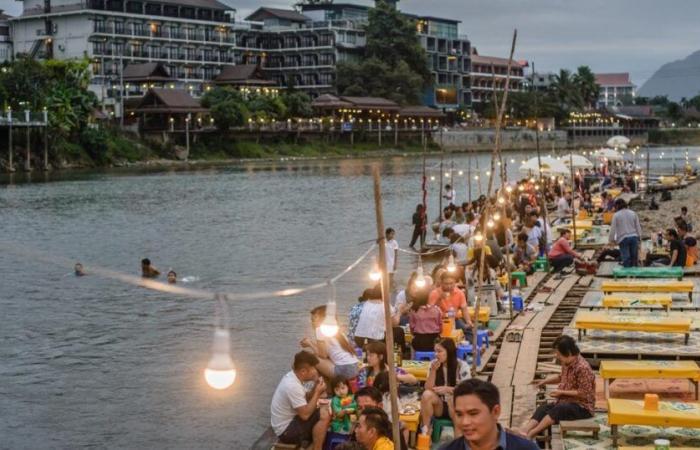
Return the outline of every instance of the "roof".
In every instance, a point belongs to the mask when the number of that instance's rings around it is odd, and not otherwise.
[[[629,73],[599,73],[595,74],[595,79],[597,84],[603,86],[634,86],[630,79]]]
[[[647,118],[653,116],[654,114],[653,106],[649,105],[631,105],[627,106],[621,106],[610,108],[615,112],[624,115],[630,116],[636,118]]]
[[[263,21],[266,17],[274,17],[280,19],[288,20],[294,22],[304,22],[309,21],[309,18],[293,10],[289,10],[265,7],[260,7],[254,12],[248,16],[247,16],[245,20],[250,21]]]
[[[137,64],[130,63],[124,68],[122,76],[125,82],[157,81],[170,81],[175,79],[170,75],[166,67],[160,63],[152,62],[147,63]]]
[[[207,8],[219,10],[233,10],[235,9],[220,2],[216,0],[152,0],[159,3],[163,3],[174,4],[181,6],[188,6],[202,8]]]
[[[208,110],[202,107],[199,102],[195,99],[184,89],[174,89],[152,88],[148,90],[135,109],[138,112],[148,112],[163,113],[165,112],[176,113],[204,112]]]
[[[430,118],[439,117],[437,118],[446,116],[441,110],[426,106],[416,105],[414,106],[407,106],[401,109],[399,113],[401,116],[410,117],[432,117]]]
[[[322,3],[318,4],[300,4],[302,11],[307,10],[309,11],[324,10],[354,9],[367,11],[372,8],[368,6],[348,3]]]
[[[472,64],[479,64],[499,66],[507,66],[509,62],[509,58],[505,58],[479,55],[472,52],[471,59]],[[513,60],[512,67],[527,67],[528,63],[525,61]]]
[[[459,20],[451,19],[432,16],[421,16],[410,14],[404,14],[407,16],[411,16],[419,19],[431,21],[447,23],[454,24],[458,24],[463,23]]]
[[[350,102],[344,101],[337,97],[333,95],[329,94],[323,94],[314,99],[311,104],[312,107],[321,109],[326,108],[348,108],[353,106]]]
[[[266,78],[263,72],[258,65],[252,64],[241,64],[237,65],[226,65],[218,76],[213,81],[217,84],[262,85],[275,85],[275,82]]]
[[[7,20],[14,17],[4,13],[4,10],[0,9],[0,20]]]
[[[353,97],[343,96],[339,99],[351,103],[353,107],[364,108],[375,108],[389,110],[399,110],[400,108],[398,104],[390,100],[384,98],[376,97]]]

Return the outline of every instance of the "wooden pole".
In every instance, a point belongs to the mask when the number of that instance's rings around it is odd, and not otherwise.
[[[646,189],[647,193],[651,192],[649,180],[650,170],[650,152],[648,148],[646,158]]]
[[[469,204],[472,200],[471,183],[471,174],[472,158],[472,154],[470,150],[469,154],[468,165],[467,187],[467,192]]]
[[[570,172],[572,187],[571,185],[572,195],[572,200],[571,209],[573,229],[573,236],[572,247],[575,248],[576,246],[576,239],[577,235],[576,230],[577,230],[576,223],[575,199],[574,194],[575,196],[575,188],[574,169],[573,165],[572,152],[570,152]]]
[[[439,207],[438,222],[441,222],[443,217],[442,215],[443,209],[442,203],[443,197],[442,191],[443,189],[443,173],[444,151],[441,155],[440,167],[439,186],[438,192],[439,198]]]
[[[373,168],[374,190],[374,198],[376,219],[377,239],[379,246],[379,267],[382,275],[381,284],[382,299],[384,304],[385,326],[385,339],[387,351],[387,363],[389,367],[389,383],[391,403],[393,441],[397,447],[400,442],[398,401],[397,379],[395,371],[393,329],[390,302],[388,271],[387,273],[385,247],[386,245],[381,198],[381,185],[379,167],[375,165]]]
[[[30,147],[31,143],[30,135],[31,131],[31,127],[29,125],[29,120],[27,120],[26,131],[26,146],[25,167],[25,171],[27,172],[31,171],[31,151]],[[29,114],[27,112],[27,119],[29,118]]]
[[[13,157],[13,132],[11,112],[8,115],[9,122],[8,139],[8,149],[9,153],[8,158],[8,172],[14,172]]]

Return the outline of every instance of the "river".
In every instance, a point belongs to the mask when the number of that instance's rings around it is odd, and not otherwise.
[[[316,283],[336,274],[367,249],[375,231],[371,165],[381,166],[386,226],[396,227],[399,244],[406,248],[411,234],[410,216],[420,201],[421,158],[392,157],[380,160],[327,160],[150,172],[110,171],[22,176],[0,179],[1,242],[21,251],[2,252],[0,271],[3,277],[0,305],[0,448],[22,449],[51,448],[248,448],[269,424],[269,402],[279,379],[288,370],[300,339],[311,332],[307,311],[327,301],[326,289],[293,297],[231,302],[232,356],[239,372],[233,388],[217,392],[206,385],[202,374],[208,360],[216,311],[214,303],[152,291],[92,275],[76,279],[67,268],[51,261],[81,261],[88,272],[97,265],[129,274],[139,274],[140,258],[149,257],[162,272],[174,268],[180,277],[198,277],[188,287],[237,293],[266,291]],[[367,284],[368,260],[337,283],[339,314],[343,319]],[[446,171],[453,165],[459,202],[466,198],[466,187],[467,155],[444,158]],[[430,182],[429,213],[436,215],[438,180]],[[399,280],[404,280],[415,262],[401,254]],[[479,171],[484,181],[488,155],[479,155]],[[669,165],[669,158],[656,156],[653,165]],[[524,155],[509,152],[504,158],[519,161]],[[439,164],[439,157],[430,157],[428,167]],[[696,159],[700,149],[693,148],[690,157]]]

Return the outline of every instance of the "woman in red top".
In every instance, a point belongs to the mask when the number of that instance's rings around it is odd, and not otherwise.
[[[551,265],[555,273],[559,272],[563,269],[573,264],[575,259],[576,260],[582,261],[583,256],[572,249],[569,243],[571,236],[571,231],[568,229],[560,229],[560,237],[553,245],[548,255],[550,265]]]
[[[436,305],[432,305],[428,303],[428,295],[426,291],[420,291],[420,294],[414,298],[409,315],[409,321],[411,332],[413,336],[411,344],[415,351],[432,351],[435,343],[440,335],[442,327],[442,310]]]

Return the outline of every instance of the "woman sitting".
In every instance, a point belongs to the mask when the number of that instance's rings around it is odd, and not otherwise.
[[[573,264],[575,260],[578,261],[583,261],[583,256],[572,249],[569,241],[571,238],[571,231],[568,229],[560,229],[560,238],[553,244],[548,256],[550,265],[551,265],[554,273],[559,273],[565,268]]]
[[[433,417],[440,418],[449,418],[455,423],[454,407],[452,400],[452,394],[456,385],[465,380],[471,378],[470,369],[466,361],[457,358],[455,345],[452,339],[446,338],[439,341],[434,346],[436,358],[431,362],[423,394],[421,398],[421,425],[424,433],[431,434],[430,428]],[[460,427],[454,426],[455,437],[461,437]]]
[[[428,303],[428,292],[420,291],[420,295],[414,298],[409,315],[409,324],[413,338],[411,344],[414,351],[432,351],[435,343],[441,332],[442,328],[442,310],[436,305],[432,305]]]
[[[327,378],[331,378],[351,379],[357,376],[359,371],[359,362],[354,349],[345,336],[340,331],[335,337],[328,337],[323,335],[320,331],[320,327],[326,315],[326,305],[315,307],[311,312],[311,320],[312,326],[315,331],[315,339],[311,340],[307,338],[302,339],[300,345],[315,354],[319,360],[319,364],[315,367],[321,375]]]
[[[358,378],[358,387],[372,386],[376,376],[383,372],[388,370],[388,366],[386,362],[386,347],[384,343],[380,342],[370,342],[365,348],[367,359],[367,366],[360,370]],[[395,370],[398,382],[415,386],[418,382],[416,378],[399,367],[396,367]]]
[[[420,287],[416,285],[417,272],[413,271],[411,274],[405,288],[397,293],[394,304],[395,307],[401,316],[400,321],[401,325],[408,325],[408,315],[410,311],[410,306],[418,296],[427,296],[432,287],[433,283],[432,278],[428,275],[424,275],[424,286]]]

